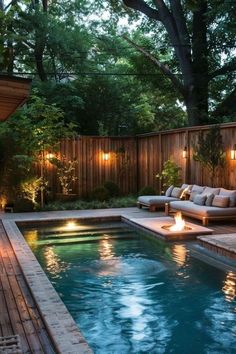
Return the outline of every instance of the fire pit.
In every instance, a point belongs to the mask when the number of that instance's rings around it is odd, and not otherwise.
[[[133,225],[139,228],[144,230],[149,231],[156,236],[165,240],[170,241],[182,240],[195,239],[197,236],[202,235],[212,234],[213,230],[207,228],[199,225],[184,221],[181,216],[182,222],[179,221],[180,217],[179,215],[175,215],[175,220],[178,219],[177,223],[170,217],[141,218],[134,218],[129,220]]]
[[[162,228],[169,231],[173,232],[186,231],[192,230],[192,227],[188,226],[187,226],[185,221],[182,217],[182,216],[181,212],[177,212],[174,218],[175,223],[172,225],[163,225]]]

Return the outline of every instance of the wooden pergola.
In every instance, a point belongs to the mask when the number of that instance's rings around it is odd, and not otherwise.
[[[18,107],[22,106],[26,101],[29,95],[30,87],[31,83],[31,79],[27,79],[18,77],[14,77],[5,75],[0,75],[0,121],[4,121],[10,117],[14,113]]]

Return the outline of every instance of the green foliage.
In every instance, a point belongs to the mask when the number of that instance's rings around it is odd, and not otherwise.
[[[16,198],[21,192],[21,182],[34,175],[34,163],[41,163],[43,166],[44,158],[43,150],[56,151],[61,138],[73,136],[73,131],[74,125],[70,124],[66,125],[63,120],[63,115],[62,111],[53,105],[47,105],[44,99],[36,96],[32,96],[31,101],[7,121],[0,124],[0,136],[1,152],[0,157],[1,161],[0,178],[0,192],[5,195],[11,200]]]
[[[38,207],[38,210],[46,211],[55,210],[53,211],[60,210],[75,210],[96,209],[118,208],[135,207],[136,205],[136,200],[137,200],[136,196],[126,196],[124,197],[112,198],[108,200],[104,201],[93,200],[89,201],[85,200],[78,200],[74,202],[69,202],[63,203],[59,201],[57,201],[49,203],[42,208]]]
[[[198,162],[204,167],[208,169],[210,173],[212,185],[214,186],[215,179],[217,171],[219,168],[224,166],[225,162],[225,155],[224,148],[219,126],[213,126],[205,135],[202,131],[200,132],[197,145],[193,145],[193,159]]]
[[[120,189],[118,185],[115,182],[111,181],[106,181],[103,185],[108,191],[109,192],[109,196],[112,197],[118,197],[120,193]]]
[[[37,197],[42,187],[45,187],[45,185],[42,178],[32,177],[31,178],[25,181],[21,182],[21,187],[20,185],[24,198],[30,200],[35,206],[37,203]]]
[[[78,162],[76,159],[72,160],[67,160],[65,156],[62,156],[61,159],[53,158],[49,159],[51,160],[49,161],[57,167],[57,175],[62,189],[62,193],[66,195],[70,194],[71,190],[72,192],[72,188],[73,182],[74,182],[78,179],[75,175],[75,169]]]
[[[91,194],[91,198],[102,202],[105,201],[107,201],[109,198],[109,192],[104,186],[100,186],[98,187],[97,187],[93,190]]]
[[[156,195],[156,193],[155,189],[151,186],[146,186],[142,188],[141,188],[139,192],[138,193],[139,196],[148,195]]]
[[[156,175],[156,178],[159,178],[162,182],[163,180],[163,185],[164,187],[168,187],[172,185],[177,186],[178,186],[181,180],[180,175],[181,168],[171,159],[168,159],[164,164],[163,169],[161,173]]]

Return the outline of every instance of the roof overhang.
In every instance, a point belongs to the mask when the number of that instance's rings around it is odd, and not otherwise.
[[[0,121],[3,121],[10,117],[16,110],[19,107],[23,105],[26,101],[29,95],[31,82],[33,80],[23,78],[4,75],[0,75]]]

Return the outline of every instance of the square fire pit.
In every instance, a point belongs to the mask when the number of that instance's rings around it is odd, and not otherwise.
[[[133,224],[138,226],[155,234],[169,241],[184,240],[194,239],[200,235],[205,235],[212,234],[213,230],[205,227],[188,222],[185,222],[185,229],[181,231],[173,231],[169,230],[169,226],[172,226],[174,223],[174,218],[170,217],[156,217],[154,218],[145,218],[129,219]]]

